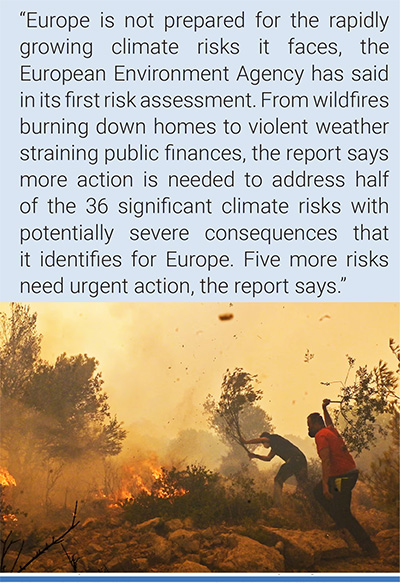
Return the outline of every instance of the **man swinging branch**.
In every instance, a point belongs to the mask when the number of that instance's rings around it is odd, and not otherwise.
[[[241,440],[245,444],[262,444],[266,449],[270,448],[270,453],[266,456],[260,455],[249,452],[248,454],[251,459],[258,459],[269,462],[276,456],[280,457],[285,462],[280,468],[274,480],[274,503],[279,507],[282,503],[282,491],[284,482],[292,476],[296,477],[298,487],[304,491],[306,490],[307,480],[307,461],[305,456],[301,450],[288,440],[276,434],[271,434],[267,432],[263,432],[260,437],[248,440]]]

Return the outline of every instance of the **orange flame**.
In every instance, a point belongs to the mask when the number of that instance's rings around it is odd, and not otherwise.
[[[163,473],[161,468],[159,469],[154,469],[152,473],[152,477],[158,482],[158,490],[155,492],[151,492],[159,498],[168,499],[178,497],[185,495],[188,491],[182,488],[176,488],[171,485],[165,484],[163,477]]]
[[[16,486],[16,481],[13,476],[9,473],[7,469],[0,467],[0,485],[3,486],[9,486],[11,485]]]
[[[7,514],[2,516],[2,520],[5,522],[17,522],[18,520],[15,514]]]
[[[127,500],[133,500],[142,493],[165,499],[170,499],[187,494],[186,490],[182,488],[175,488],[173,485],[165,483],[163,469],[158,466],[156,455],[149,459],[143,460],[135,462],[135,465],[130,466],[126,465],[123,469],[122,476],[122,484],[118,491],[115,491],[112,497],[116,503],[111,503],[108,507],[113,507],[118,506]]]
[[[150,488],[148,488],[144,482],[143,478],[139,475],[138,475],[133,474],[132,477],[133,485],[136,487],[134,488],[140,491],[140,492],[144,492],[150,496],[151,492]],[[129,491],[125,491],[126,496],[124,497],[127,498],[132,498],[132,492]]]

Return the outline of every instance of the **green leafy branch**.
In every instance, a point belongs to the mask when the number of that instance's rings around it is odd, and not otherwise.
[[[380,360],[378,365],[369,371],[367,366],[359,367],[355,373],[355,378],[353,384],[348,384],[350,372],[355,364],[355,359],[348,356],[348,370],[344,382],[340,381],[322,382],[323,385],[328,386],[334,383],[341,383],[341,388],[338,401],[332,401],[339,404],[339,408],[334,412],[335,422],[340,422],[340,416],[345,420],[345,426],[342,432],[350,450],[358,454],[365,449],[370,449],[376,442],[378,435],[387,435],[387,428],[380,423],[380,416],[386,413],[390,413],[392,406],[398,409],[400,400],[396,392],[398,384],[398,374],[389,369],[388,364]],[[389,345],[395,354],[394,342],[391,338]]]
[[[242,447],[247,453],[249,450],[242,442],[241,416],[245,409],[250,407],[254,407],[255,403],[261,399],[263,391],[255,386],[258,381],[256,375],[252,375],[246,372],[241,368],[235,368],[232,373],[228,369],[224,375],[221,390],[221,394],[218,402],[209,394],[204,405],[205,411],[209,418],[209,425],[219,433],[227,443],[233,441]]]

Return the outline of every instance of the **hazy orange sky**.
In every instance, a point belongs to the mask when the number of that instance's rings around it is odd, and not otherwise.
[[[395,368],[396,363],[388,345],[389,337],[399,341],[399,305],[390,303],[362,304],[320,303],[316,304],[238,303],[233,304],[127,303],[45,303],[31,305],[31,310],[38,312],[38,329],[43,335],[42,356],[51,362],[62,352],[72,355],[82,352],[97,358],[112,410],[128,426],[139,427],[150,435],[173,437],[183,428],[205,429],[207,425],[201,410],[208,393],[218,396],[224,371],[238,367],[258,376],[264,396],[260,404],[271,416],[277,433],[306,436],[306,415],[319,408],[323,397],[335,398],[340,385],[322,386],[321,381],[344,380],[347,370],[347,354],[355,358],[357,365],[376,365],[381,358]],[[233,319],[221,321],[218,316],[224,313],[233,313]],[[307,364],[304,359],[307,350],[315,356]],[[8,311],[7,304],[0,304],[1,311]]]

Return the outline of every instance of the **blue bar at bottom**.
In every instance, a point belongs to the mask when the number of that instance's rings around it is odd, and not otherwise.
[[[375,583],[379,582],[386,583],[400,583],[400,575],[341,575],[335,576],[311,575],[313,574],[299,576],[279,575],[264,575],[260,576],[238,575],[218,575],[214,574],[206,575],[188,575],[172,573],[167,575],[88,575],[84,574],[70,575],[46,575],[38,573],[37,575],[28,575],[10,574],[8,575],[0,574],[0,581],[5,582],[37,582],[41,581],[66,583],[82,581],[80,582],[123,583],[134,582],[138,583],[145,582],[158,583],[176,581],[188,583],[205,583],[218,582],[223,583],[278,582],[287,583],[291,582],[296,583],[345,583]]]

